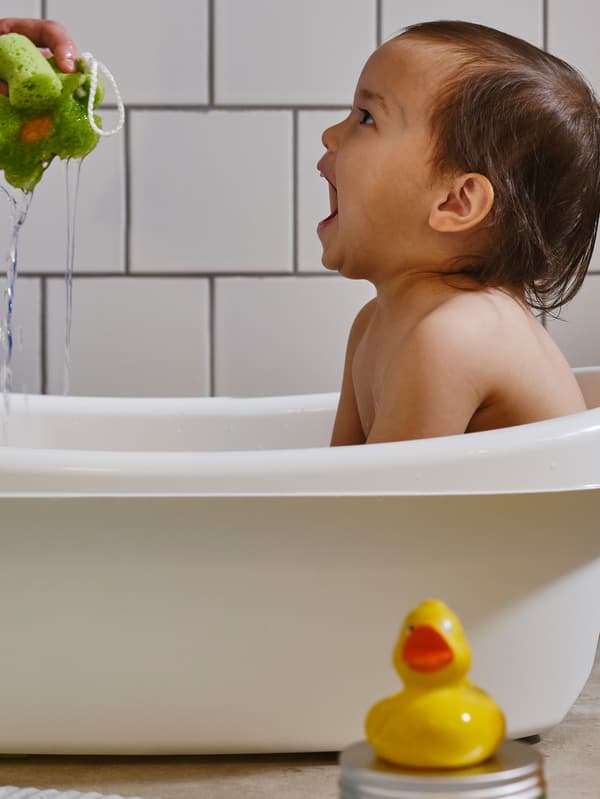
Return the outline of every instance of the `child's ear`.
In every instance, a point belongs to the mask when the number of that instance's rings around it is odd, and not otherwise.
[[[431,210],[429,218],[429,223],[432,229],[441,232],[465,232],[472,229],[485,219],[493,206],[494,198],[494,191],[489,179],[478,173],[468,173],[460,176],[455,179],[451,187],[437,197]]]

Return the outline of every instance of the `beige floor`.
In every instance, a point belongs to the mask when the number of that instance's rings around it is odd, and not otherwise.
[[[92,757],[36,757],[0,760],[0,785],[87,791],[167,799],[238,799],[333,799],[338,796],[337,783],[338,772],[335,755],[316,755],[241,757],[122,758]],[[585,689],[566,719],[536,746],[545,756],[550,799],[600,799],[600,652],[599,648],[594,669]]]

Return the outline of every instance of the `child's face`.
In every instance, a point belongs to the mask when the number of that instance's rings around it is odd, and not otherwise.
[[[428,268],[436,254],[428,219],[436,188],[432,181],[429,163],[432,142],[428,122],[428,109],[443,71],[443,59],[438,49],[414,39],[399,37],[386,43],[370,57],[359,79],[352,110],[346,119],[324,132],[322,139],[327,151],[317,166],[330,183],[330,200],[332,215],[319,224],[318,231],[323,247],[323,265],[349,277],[369,279],[376,283],[407,269]]]

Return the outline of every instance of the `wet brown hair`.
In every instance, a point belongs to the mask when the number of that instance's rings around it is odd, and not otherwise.
[[[460,268],[484,285],[521,288],[533,308],[545,311],[557,310],[575,295],[586,275],[594,245],[600,211],[600,109],[595,95],[581,75],[571,65],[520,39],[488,27],[459,21],[439,21],[412,25],[399,35],[446,46],[457,54],[457,61],[437,93],[429,115],[434,143],[432,164],[435,172],[477,172],[488,177],[495,191],[494,205],[485,224],[489,246],[484,253],[469,257]]]

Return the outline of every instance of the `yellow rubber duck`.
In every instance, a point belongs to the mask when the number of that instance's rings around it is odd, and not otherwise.
[[[418,768],[459,768],[480,764],[495,752],[505,735],[505,719],[501,710],[489,696],[466,678],[471,662],[470,649],[460,620],[442,601],[428,598],[406,617],[394,651],[393,663],[404,683],[404,690],[375,704],[368,713],[365,724],[367,738],[378,755],[385,760],[402,766]]]

